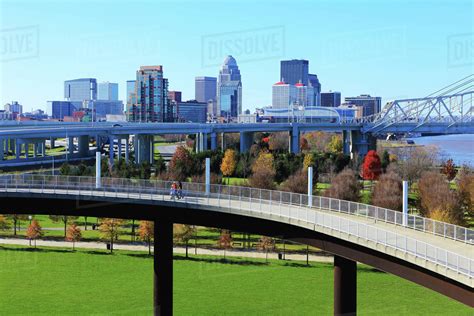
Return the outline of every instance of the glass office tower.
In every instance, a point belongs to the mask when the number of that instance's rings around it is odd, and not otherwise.
[[[95,78],[84,78],[80,79],[69,80],[64,82],[64,96],[65,100],[70,101],[97,100],[97,82]]]
[[[102,82],[98,84],[97,97],[98,100],[102,100],[117,101],[118,99],[118,83]]]
[[[229,55],[225,59],[219,74],[217,92],[218,112],[221,117],[230,118],[237,118],[242,112],[242,88],[241,75],[235,59]]]
[[[217,78],[213,77],[196,77],[195,80],[195,99],[199,102],[207,102],[210,100],[216,100],[217,80]]]
[[[308,60],[298,60],[295,59],[291,60],[285,60],[280,62],[280,81],[290,84],[294,85],[298,83],[302,83],[306,85],[308,84],[308,74],[309,64]]]

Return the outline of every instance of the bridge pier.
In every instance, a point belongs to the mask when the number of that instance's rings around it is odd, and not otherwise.
[[[89,149],[89,136],[87,135],[83,135],[78,137],[78,152],[80,157],[85,157],[88,155]]]
[[[356,315],[357,299],[357,262],[335,255],[334,258],[334,315]]]
[[[114,144],[115,138],[113,136],[109,136],[109,164],[112,166],[114,163]]]
[[[292,130],[289,133],[289,149],[291,153],[298,154],[300,151],[300,135],[298,127],[294,126],[293,126]]]
[[[211,143],[211,147],[210,149],[214,151],[217,150],[217,133],[214,132],[210,134]]]
[[[1,139],[0,140],[0,160],[3,160],[4,158],[4,144],[5,140],[3,138]]]
[[[172,315],[173,307],[173,224],[170,220],[160,219],[155,221],[154,226],[154,315],[158,316]]]
[[[240,132],[240,153],[243,153],[249,151],[253,143],[253,132]]]
[[[68,146],[67,150],[68,150],[69,155],[73,155],[74,153],[74,137],[68,137],[67,146]]]
[[[345,155],[350,155],[352,160],[357,154],[361,159],[368,153],[368,151],[376,148],[376,138],[370,134],[366,133],[363,133],[359,131],[343,131],[343,150]]]
[[[140,164],[144,162],[148,162],[152,163],[152,158],[153,136],[147,135],[136,135],[135,138],[135,155],[136,163]]]

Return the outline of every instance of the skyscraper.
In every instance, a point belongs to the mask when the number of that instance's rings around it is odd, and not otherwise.
[[[313,89],[313,104],[316,106],[320,106],[321,104],[321,85],[318,78],[316,74],[308,74],[308,86],[312,87]]]
[[[242,111],[242,88],[241,75],[235,59],[230,55],[226,57],[219,73],[217,92],[218,111],[222,117],[228,117],[236,118]]]
[[[64,96],[65,100],[70,101],[97,100],[97,82],[95,78],[84,78],[80,79],[69,80],[64,82]]]
[[[195,100],[199,102],[207,102],[212,99],[212,100],[216,100],[217,80],[217,78],[213,77],[195,77]]]
[[[339,92],[333,92],[329,91],[331,92],[325,92],[321,93],[321,106],[326,107],[339,107],[341,104],[341,93]]]
[[[135,93],[135,88],[136,80],[127,80],[126,83],[126,98],[125,102],[127,103],[130,101],[130,97],[131,99],[133,93]]]
[[[368,116],[379,113],[381,109],[381,97],[371,97],[370,95],[366,94],[365,95],[361,95],[356,97],[347,97],[346,96],[345,101],[351,104],[362,107],[362,116]]]
[[[118,83],[102,82],[97,85],[98,89],[97,90],[97,98],[98,100],[102,100],[117,101],[118,99]]]
[[[170,100],[170,101],[179,102],[183,101],[182,100],[182,92],[180,91],[170,91],[168,92],[168,96]]]
[[[163,67],[161,66],[141,66],[136,74],[135,97],[136,99],[127,104],[128,109],[127,113],[129,121],[136,122],[170,122],[175,121],[177,116],[176,105],[170,102],[168,96],[168,80],[163,77]]]
[[[306,60],[300,60],[295,59],[291,60],[285,60],[280,62],[280,81],[290,84],[294,85],[298,83],[302,83],[306,85],[308,84],[308,76],[309,62]]]

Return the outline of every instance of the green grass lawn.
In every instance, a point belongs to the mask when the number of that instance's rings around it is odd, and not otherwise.
[[[87,314],[104,315],[118,314],[123,315],[152,315],[152,278],[153,260],[144,253],[119,251],[112,255],[104,251],[79,250],[73,254],[69,249],[43,248],[36,250],[19,246],[0,246],[0,315],[36,314],[55,315]],[[332,315],[333,271],[330,264],[313,264],[309,267],[297,262],[270,261],[267,265],[263,260],[234,258],[224,264],[220,258],[200,256],[185,260],[183,256],[176,256],[174,262],[174,309],[176,315]],[[472,310],[465,306],[439,294],[394,276],[379,272],[364,266],[358,266],[358,313],[364,315],[472,315]]]

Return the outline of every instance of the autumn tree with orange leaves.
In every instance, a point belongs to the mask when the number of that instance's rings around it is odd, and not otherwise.
[[[36,240],[41,237],[43,236],[42,228],[41,227],[37,220],[36,219],[32,221],[32,222],[28,227],[26,234],[27,237],[30,241],[30,247],[31,245],[31,240],[34,240],[34,246],[36,249]]]
[[[119,235],[122,233],[121,228],[124,222],[125,221],[121,219],[109,218],[104,218],[99,221],[101,222],[100,223],[99,230],[103,239],[109,241],[110,245],[110,252],[113,253],[113,249],[114,241],[118,239]]]
[[[139,234],[139,238],[147,243],[149,252],[149,255],[151,255],[151,244],[154,239],[154,222],[152,221],[140,221],[138,232]]]
[[[217,243],[218,247],[224,250],[224,261],[226,258],[226,250],[232,248],[232,244],[233,240],[232,236],[229,230],[222,230]]]
[[[82,237],[81,231],[79,227],[74,223],[73,224],[68,226],[65,239],[68,241],[72,242],[73,247],[72,248],[73,252],[75,249],[75,243],[81,239]]]

